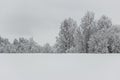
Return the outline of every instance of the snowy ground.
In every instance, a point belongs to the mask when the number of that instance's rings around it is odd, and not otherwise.
[[[58,55],[52,54],[9,54],[0,54],[0,80],[120,80],[119,73],[120,75],[120,55],[102,55],[88,54],[90,55],[84,54],[61,54],[63,55],[57,54]]]

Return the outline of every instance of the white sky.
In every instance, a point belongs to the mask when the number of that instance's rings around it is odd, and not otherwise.
[[[120,5],[120,1],[118,0],[0,0],[0,35],[3,37],[8,38],[11,40],[15,39],[13,38],[24,37],[28,38],[30,37],[34,37],[35,41],[42,45],[46,43],[47,42],[51,44],[54,44],[56,39],[54,38],[58,35],[60,24],[65,18],[71,17],[78,22],[79,25],[80,21],[80,20],[82,16],[87,12],[85,11],[91,11],[95,12],[97,18],[104,14],[110,17],[114,23],[119,24],[120,18],[120,13],[119,9]]]
[[[26,54],[22,55],[18,54],[16,55],[12,54],[8,55],[4,54],[2,55],[0,55],[0,80],[120,80],[120,55],[81,55],[76,55],[78,54],[72,55],[68,54],[68,55],[59,55],[37,54]]]

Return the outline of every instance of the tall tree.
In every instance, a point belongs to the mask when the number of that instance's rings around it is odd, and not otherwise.
[[[112,35],[114,35],[111,33],[115,32],[114,29],[115,28],[111,28],[112,26],[112,21],[110,20],[111,19],[104,15],[98,20],[97,24],[98,34],[96,34],[97,36],[95,37],[104,38],[102,39],[103,41],[102,42],[104,46],[107,46],[106,48],[107,51],[106,52],[112,53],[111,48],[112,50],[111,44],[113,41],[112,37],[113,39]],[[107,35],[107,39],[106,37]],[[110,45],[108,46],[106,45]],[[113,29],[113,30],[112,31],[112,29]],[[94,34],[94,36],[95,36],[95,35]],[[102,36],[101,37],[101,35],[102,35]],[[111,37],[110,38],[110,36],[111,36]],[[109,37],[109,38],[108,39],[108,37]],[[105,43],[104,44],[104,42],[105,42]]]
[[[70,19],[65,19],[62,23],[60,28],[59,37],[57,37],[57,47],[56,45],[57,49],[57,52],[63,53],[67,52],[65,51],[69,49],[73,46],[74,46],[74,36],[73,36],[76,28],[77,26],[76,20],[75,22],[72,18],[68,18]]]
[[[93,31],[95,28],[94,13],[92,12],[87,12],[83,18],[81,20],[81,25],[80,26],[82,27],[83,31],[84,40],[84,44],[85,52],[88,53],[88,47],[89,49],[88,42],[89,40],[91,35],[93,34]]]

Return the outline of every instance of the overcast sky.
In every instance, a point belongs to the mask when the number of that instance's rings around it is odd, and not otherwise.
[[[77,21],[79,25],[81,17],[87,12],[85,11],[91,11],[95,12],[97,18],[98,18],[103,14],[104,14],[110,17],[114,23],[119,24],[120,18],[120,11],[119,9],[120,5],[120,1],[118,0],[0,0],[0,35],[3,37],[8,38],[11,40],[15,39],[13,38],[23,37],[30,38],[28,37],[33,37],[35,41],[39,42],[38,43],[43,45],[43,44],[47,43],[54,44],[56,39],[54,38],[58,35],[60,24],[64,19],[70,17]]]
[[[6,55],[2,54],[4,55],[0,55],[0,80],[120,80],[120,55],[76,55],[78,54],[74,55],[52,55],[44,54],[46,55],[40,54],[42,55],[35,54],[27,55],[29,54],[15,55]]]

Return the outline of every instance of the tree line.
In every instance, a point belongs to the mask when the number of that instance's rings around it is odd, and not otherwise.
[[[116,25],[113,24],[110,18],[104,15],[99,18],[101,19],[96,20],[95,18],[95,14],[92,12],[88,12],[81,18],[80,25],[77,25],[77,22],[71,18],[66,19],[62,22],[60,26],[60,30],[58,35],[56,38],[56,44],[55,42],[54,46],[50,46],[49,43],[48,43],[43,46],[40,45],[33,40],[33,38],[28,39],[30,40],[24,38],[14,39],[15,40],[11,43],[8,41],[10,40],[0,37],[0,53],[119,53],[120,51],[120,26]]]

